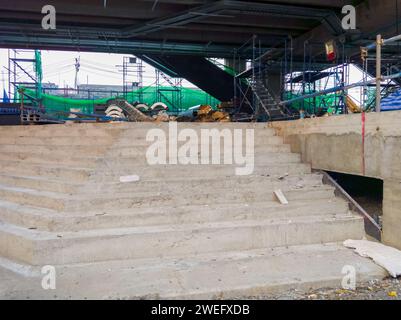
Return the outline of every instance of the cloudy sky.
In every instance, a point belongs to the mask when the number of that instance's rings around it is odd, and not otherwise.
[[[73,87],[75,76],[75,59],[80,57],[80,70],[78,74],[78,79],[80,84],[87,84],[122,85],[122,70],[121,66],[123,62],[123,57],[128,55],[100,53],[53,51],[48,51],[42,50],[43,83],[54,83],[60,87]],[[5,85],[8,92],[8,69],[8,49],[0,49],[1,85],[1,97],[3,92],[3,86]],[[145,86],[154,84],[155,80],[155,69],[149,65],[144,64],[143,82]],[[18,77],[18,81],[29,81],[27,77],[21,70],[17,70]],[[20,53],[19,58],[34,58],[32,51]],[[33,65],[29,63],[20,63],[26,70],[33,73]],[[183,81],[183,85],[193,87],[191,83]],[[130,81],[135,82],[135,75],[130,77]]]

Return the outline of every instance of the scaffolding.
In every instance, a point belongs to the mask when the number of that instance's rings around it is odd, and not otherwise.
[[[264,111],[268,116],[266,120],[279,120],[305,116],[321,116],[327,114],[346,114],[350,112],[361,112],[371,110],[374,105],[376,111],[380,113],[380,105],[381,97],[390,95],[398,86],[392,81],[401,76],[400,69],[395,74],[390,63],[384,70],[381,52],[382,47],[396,41],[401,40],[401,35],[384,40],[379,35],[374,43],[363,49],[362,54],[363,65],[361,70],[363,75],[362,81],[351,84],[350,77],[351,60],[345,53],[345,39],[340,39],[336,42],[332,41],[330,46],[326,43],[322,43],[305,41],[303,49],[303,61],[294,62],[292,37],[285,39],[280,47],[284,54],[274,55],[272,50],[267,49],[262,50],[261,42],[257,36],[253,36],[234,52],[233,63],[237,70],[246,65],[245,70],[235,74],[233,100],[237,112],[241,112],[245,107],[250,107],[254,120],[263,121],[259,114]],[[312,46],[326,47],[327,61],[323,62],[312,56]],[[273,90],[269,79],[272,72],[280,77],[280,88]],[[368,63],[375,60],[376,76],[371,80],[368,75]],[[349,95],[349,89],[360,88],[360,101]],[[376,57],[368,58],[368,50],[376,48]],[[328,47],[334,51],[329,55]],[[252,56],[252,59],[243,58]]]
[[[133,56],[123,56],[123,65],[117,65],[122,75],[123,96],[126,101],[128,98],[128,93],[139,89],[139,95],[143,86],[143,78],[144,68],[143,61]],[[144,98],[140,95],[138,97],[140,101]]]
[[[182,101],[183,97],[182,90],[182,86],[183,78],[174,78],[170,77],[159,69],[155,69],[156,83],[155,81],[156,91],[156,98],[158,102],[164,102],[167,106],[171,112],[176,114],[182,110]]]
[[[10,99],[16,103],[20,102],[18,88],[21,86],[34,90],[38,93],[35,97],[39,99],[42,91],[42,79],[43,75],[42,71],[41,54],[40,50],[26,50],[8,49],[8,68],[6,68],[8,72],[8,90]]]

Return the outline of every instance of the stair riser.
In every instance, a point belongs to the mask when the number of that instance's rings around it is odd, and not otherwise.
[[[154,122],[151,123],[141,122],[132,123],[124,122],[115,123],[105,124],[91,124],[91,123],[67,125],[35,126],[2,126],[0,129],[0,134],[14,133],[23,134],[34,136],[35,134],[49,136],[53,135],[55,133],[59,133],[63,136],[81,136],[86,133],[96,135],[110,134],[117,131],[128,131],[132,133],[144,131],[151,129],[158,128],[165,130],[168,130],[170,123]],[[208,128],[229,129],[253,129],[256,131],[275,131],[265,123],[215,123],[197,123],[177,122],[178,129],[189,128],[196,130]]]
[[[44,177],[53,178],[58,178],[65,179],[71,182],[83,182],[87,180],[91,173],[89,170],[83,169],[74,169],[67,166],[64,168],[53,168],[44,166],[29,164],[28,162],[27,164],[20,162],[15,163],[9,162],[4,162],[0,167],[0,173],[4,174],[13,175],[38,176],[44,178]]]
[[[50,240],[36,241],[13,235],[0,230],[0,255],[10,259],[34,265],[54,265],[72,263],[80,263],[110,260],[161,257],[168,257],[193,255],[199,253],[235,251],[284,246],[311,244],[325,242],[336,242],[345,239],[358,239],[363,237],[363,219],[355,218],[356,219],[333,220],[319,220],[307,222],[236,227],[232,228],[228,227],[187,231],[171,231],[156,233],[143,233],[120,235],[98,236],[70,239],[57,238]],[[32,252],[36,253],[32,257]]]
[[[254,163],[258,165],[269,165],[289,163],[300,163],[301,159],[299,154],[284,154],[276,153],[263,156],[257,152],[254,156]],[[106,159],[110,162],[115,166],[120,166],[147,165],[148,163],[146,156],[141,156],[137,157],[131,157]],[[244,156],[245,153],[232,154],[232,162],[234,163],[235,159],[239,157]],[[180,164],[188,159],[187,157],[178,157],[177,159]],[[220,163],[224,163],[225,158],[223,153],[219,158]],[[199,164],[201,161],[201,156],[197,157]],[[210,155],[209,160],[211,164],[212,158]]]
[[[124,156],[141,156],[145,157],[149,146],[142,146],[134,145],[132,146],[115,146],[111,147],[107,154],[107,155],[111,157]],[[271,152],[274,153],[280,153],[287,152],[291,152],[290,145],[280,144],[267,144],[259,145],[255,144],[254,150],[254,154]],[[198,150],[200,153],[201,149],[198,145]],[[221,150],[224,150],[222,144]],[[245,154],[245,152],[242,153]]]
[[[282,180],[276,178],[258,177],[239,179],[211,179],[185,180],[145,181],[141,181],[137,183],[120,183],[117,181],[106,184],[84,185],[68,183],[62,180],[58,181],[52,181],[44,179],[35,179],[13,176],[4,175],[0,177],[0,181],[7,185],[23,188],[34,189],[40,191],[48,191],[62,193],[76,194],[80,188],[85,188],[85,192],[92,194],[99,193],[107,187],[108,193],[135,192],[148,192],[152,194],[172,190],[175,192],[184,193],[193,188],[204,189],[206,185],[209,190],[215,190],[226,188],[250,188],[254,190],[263,189],[268,185],[275,189],[279,188],[300,187],[317,186],[322,184],[322,177],[313,175],[309,176],[307,175],[299,177],[287,177]]]
[[[34,194],[21,192],[12,190],[8,190],[0,189],[0,197],[2,200],[12,202],[23,205],[28,205],[37,207],[42,208],[46,208],[56,210],[63,210],[65,207],[65,202],[61,200],[52,198],[38,194]]]
[[[240,190],[243,188],[245,190],[268,190],[281,189],[286,190],[290,188],[304,188],[314,186],[322,186],[322,179],[319,177],[301,180],[297,179],[291,179],[287,178],[282,180],[265,178],[258,177],[256,178],[248,179],[243,182],[233,179],[217,179],[181,180],[173,180],[161,182],[153,181],[144,181],[129,183],[113,183],[107,186],[108,192],[117,194],[131,192],[131,193],[148,192],[151,194],[156,194],[169,191],[180,194],[193,192],[197,193],[201,190],[212,190],[217,193],[225,189],[236,190]],[[88,186],[89,192],[97,193],[104,189],[106,185],[95,185],[93,188]]]
[[[79,130],[75,129],[55,129],[51,130],[47,128],[41,127],[40,130],[28,130],[24,127],[13,130],[0,130],[1,137],[8,138],[24,137],[35,138],[79,138],[83,137],[104,138],[112,138],[117,137],[120,133],[121,135],[122,129],[115,128],[117,129],[83,129]]]
[[[94,167],[98,161],[105,161],[97,157],[69,157],[64,154],[59,156],[53,155],[44,156],[33,153],[0,153],[0,161],[20,161],[24,163],[39,164],[48,164],[67,165],[71,167]],[[255,163],[260,164],[289,163],[299,163],[301,159],[299,154],[291,153],[268,153],[256,152],[254,155],[255,159]],[[123,165],[123,166],[136,164],[143,165],[147,165],[148,161],[147,160],[146,155],[136,155],[138,156],[124,157],[110,157],[104,160],[113,163],[113,166],[119,165]],[[243,156],[245,152],[232,154],[233,159],[239,156]],[[185,157],[178,157],[179,162],[184,161],[188,158]],[[222,164],[224,160],[224,153],[221,153],[220,160]],[[201,159],[199,155],[198,159],[199,163]],[[209,158],[211,162],[211,157],[209,157]]]
[[[268,191],[252,194],[241,193],[233,194],[228,193],[223,196],[216,194],[208,194],[184,195],[152,196],[140,196],[132,195],[132,197],[121,198],[116,196],[116,199],[106,199],[102,198],[94,200],[89,199],[86,201],[76,202],[78,201],[71,202],[67,209],[72,211],[91,210],[98,210],[102,212],[106,210],[132,208],[141,208],[165,206],[201,205],[207,203],[221,204],[222,203],[247,203],[269,201],[275,201],[274,193]],[[328,199],[334,196],[334,190],[317,190],[313,191],[296,190],[284,192],[288,201],[301,200],[306,200],[311,197],[314,199]]]
[[[228,166],[224,165],[216,166],[211,165],[183,166],[170,165],[168,166],[162,166],[158,165],[145,167],[137,167],[133,166],[115,169],[111,163],[108,168],[106,167],[102,174],[98,174],[94,179],[99,183],[119,182],[119,176],[138,175],[142,181],[161,179],[165,180],[172,179],[179,177],[180,179],[187,180],[202,178],[215,178],[220,177],[223,179],[227,177],[236,177],[237,169],[245,167],[243,165],[239,166]],[[311,173],[311,169],[309,165],[303,164],[289,164],[291,165],[277,166],[253,166],[249,165],[249,172],[245,172],[254,175],[268,175],[272,177],[278,177],[287,174],[307,174]]]
[[[71,167],[93,167],[96,165],[97,157],[69,157],[64,154],[59,156],[51,154],[46,155],[34,153],[23,153],[21,152],[17,153],[13,153],[0,153],[0,161],[7,161],[11,162],[16,161],[20,161],[24,163],[35,164],[39,164],[46,165],[48,164],[53,165],[57,165],[62,164]]]
[[[123,147],[132,146],[150,146],[158,140],[150,141],[146,141],[145,137],[136,139],[130,137],[128,138],[123,138],[119,139],[117,143],[113,146]],[[262,148],[263,146],[268,145],[272,145],[283,144],[283,138],[279,136],[255,136],[253,140],[254,146],[258,146]],[[197,143],[192,140],[180,141],[174,140],[179,148],[181,145],[187,144],[193,146],[199,146],[199,150],[201,146],[209,146],[211,147],[214,143],[212,139],[209,139],[209,141],[202,141],[199,135],[199,139]],[[245,150],[245,143],[251,143],[243,137],[243,147]],[[224,145],[224,140],[220,138],[221,149]],[[170,141],[167,136],[166,144],[169,145]],[[234,141],[235,140],[231,139],[232,144],[234,145]]]
[[[40,191],[46,191],[62,193],[75,193],[79,190],[80,186],[79,184],[68,184],[63,181],[59,181],[39,180],[15,176],[0,176],[0,181],[5,184],[11,186],[23,188],[34,189]]]
[[[104,145],[110,145],[115,139],[107,137],[102,138],[96,137],[72,137],[74,138],[66,137],[55,137],[43,138],[21,137],[12,137],[8,138],[0,137],[0,145],[5,144],[28,145],[58,146],[81,146]]]
[[[21,133],[17,132],[13,133],[6,133],[0,136],[0,144],[47,145],[89,145],[93,144],[100,145],[107,145],[115,141],[119,135],[125,135],[117,142],[124,144],[142,142],[146,142],[146,137],[151,129],[141,130],[117,131],[113,134],[95,135],[97,134],[78,134],[70,135],[68,134],[64,135],[60,133],[54,133],[48,134],[44,133],[31,135],[28,133]],[[275,131],[272,129],[266,129],[262,130],[255,130],[254,133],[255,142],[262,142],[266,139],[275,141],[275,139],[280,137],[275,136]],[[167,140],[169,137],[169,132],[168,129],[164,130]],[[201,130],[193,130],[198,134],[199,138],[201,137]],[[218,126],[216,126],[216,129],[221,130]]]
[[[0,209],[0,220],[22,227],[54,232],[92,230],[97,229],[117,228],[159,225],[181,225],[187,223],[206,223],[226,221],[247,220],[266,220],[279,218],[282,219],[290,219],[305,216],[346,214],[348,210],[348,206],[346,202],[331,203],[327,201],[326,204],[319,204],[319,206],[312,206],[311,203],[299,205],[285,206],[273,206],[273,204],[264,208],[260,207],[247,207],[239,204],[237,208],[219,209],[211,211],[204,208],[194,209],[190,211],[180,208],[173,212],[168,213],[160,211],[160,213],[152,212],[137,213],[134,208],[131,214],[127,213],[123,214],[115,213],[110,212],[104,215],[100,214],[96,216],[76,216],[66,213],[62,216],[58,215],[39,214],[35,215],[11,209]]]
[[[45,157],[49,155],[58,156],[66,156],[73,155],[77,157],[94,156],[99,156],[104,155],[108,147],[106,146],[94,146],[90,147],[84,146],[54,146],[32,145],[18,145],[9,144],[5,145],[0,145],[0,153],[16,152],[17,153],[33,153],[40,156]]]

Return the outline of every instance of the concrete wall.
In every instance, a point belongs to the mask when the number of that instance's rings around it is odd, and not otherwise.
[[[379,114],[369,113],[365,115],[365,135],[362,137],[363,123],[361,114],[357,114],[282,122],[275,122],[271,124],[284,138],[286,143],[290,143],[292,151],[301,153],[303,161],[310,163],[314,169],[321,169],[382,179],[384,183],[383,216],[383,242],[401,249],[401,110],[392,112],[384,112]]]

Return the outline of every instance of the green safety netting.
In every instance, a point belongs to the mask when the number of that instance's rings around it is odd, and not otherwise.
[[[316,114],[320,110],[326,110],[332,108],[338,104],[338,103],[343,97],[341,93],[332,93],[334,94],[329,94],[321,96],[318,96],[314,98],[308,98],[300,100],[294,102],[289,106],[293,109],[298,110],[303,110],[309,114]],[[290,92],[285,92],[285,100],[289,100],[300,97],[304,94],[298,94]],[[304,93],[307,94],[313,93],[312,91]]]
[[[144,103],[150,106],[156,102],[163,102],[168,106],[170,111],[175,112],[184,111],[193,106],[203,104],[207,104],[215,107],[219,102],[218,100],[201,90],[189,88],[181,88],[177,89],[173,87],[159,87],[149,86],[127,93],[126,98],[130,103],[139,102]],[[117,98],[117,96],[111,96],[107,98],[99,99],[75,99],[58,96],[42,93],[40,97],[41,104],[48,113],[68,113],[72,111],[89,114],[95,113],[95,105],[105,105],[110,99]],[[24,95],[32,97],[37,97],[36,90],[24,88]],[[27,97],[24,98],[28,101]]]

